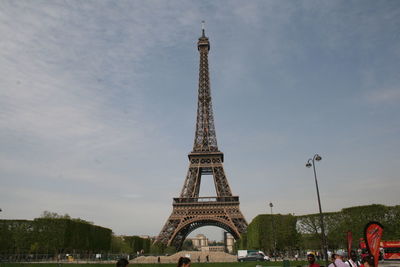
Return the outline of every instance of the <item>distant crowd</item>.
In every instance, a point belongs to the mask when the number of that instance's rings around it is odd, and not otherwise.
[[[374,257],[371,255],[364,256],[360,261],[356,252],[356,251],[352,250],[349,256],[342,250],[336,252],[331,254],[331,264],[328,265],[328,267],[376,267],[375,264]],[[308,267],[321,267],[316,261],[316,255],[312,253],[307,255],[307,259],[309,264]],[[178,261],[177,267],[190,267],[191,262],[190,258],[186,257],[180,257]],[[129,263],[128,259],[122,258],[116,262],[116,267],[127,267]]]
[[[180,257],[178,261],[177,267],[190,267],[191,262],[190,258],[186,257]],[[116,267],[127,267],[129,263],[128,259],[122,258],[118,260],[116,264]]]
[[[353,250],[351,251],[349,256],[342,250],[339,251],[335,253],[332,253],[331,258],[331,262],[333,262],[327,266],[330,267],[375,267],[375,264],[374,257],[370,255],[365,256],[359,261],[357,253]],[[307,255],[307,259],[309,263],[309,267],[322,267],[317,263],[316,262],[316,256],[311,253]]]

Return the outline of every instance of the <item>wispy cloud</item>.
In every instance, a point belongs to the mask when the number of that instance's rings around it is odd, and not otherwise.
[[[400,102],[400,88],[394,89],[395,88],[391,89],[383,89],[370,92],[366,95],[367,100],[371,103],[378,104],[388,104],[393,103],[395,104]]]

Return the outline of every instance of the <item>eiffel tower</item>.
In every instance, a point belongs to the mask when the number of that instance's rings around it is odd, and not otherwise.
[[[185,181],[179,198],[173,198],[173,210],[155,242],[159,242],[169,246],[175,246],[178,250],[181,249],[183,242],[188,235],[197,228],[205,226],[215,226],[223,229],[231,234],[236,239],[240,238],[241,234],[245,232],[247,228],[247,223],[239,208],[239,196],[233,196],[224,171],[223,164],[224,157],[222,152],[218,150],[213,114],[209,80],[208,53],[210,49],[210,43],[208,39],[205,35],[204,25],[203,23],[202,34],[198,41],[198,50],[200,55],[199,76],[198,103],[196,129],[193,150],[188,156],[190,163]],[[213,175],[214,183],[217,196],[211,197],[199,197],[200,187],[202,175]]]

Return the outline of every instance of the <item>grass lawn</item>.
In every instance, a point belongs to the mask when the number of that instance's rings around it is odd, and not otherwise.
[[[58,266],[65,267],[115,267],[115,263],[111,264],[79,264],[63,263],[59,265],[56,263],[0,263],[0,267],[60,267]],[[264,267],[269,266],[267,267],[274,266],[283,266],[283,262],[280,261],[276,262],[245,262],[241,263],[237,262],[223,263],[192,263],[191,266],[194,267],[231,267],[229,266],[236,267],[255,267],[256,265],[260,265]],[[132,263],[127,266],[130,267],[136,266],[140,267],[176,267],[176,264],[132,264]],[[290,261],[290,267],[302,266],[307,265],[306,261]]]

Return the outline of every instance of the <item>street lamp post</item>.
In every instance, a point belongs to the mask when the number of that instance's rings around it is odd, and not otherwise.
[[[274,256],[275,262],[276,260],[276,249],[275,232],[274,225],[273,214],[272,207],[273,209],[273,204],[271,201],[269,204],[271,211],[271,225],[272,233],[271,244],[271,248],[273,252],[272,255]]]
[[[322,211],[318,184],[315,166],[315,161],[319,161],[323,158],[320,155],[316,154],[314,156],[307,161],[306,166],[308,168],[313,167],[317,195],[319,208],[320,218],[321,235],[322,245],[326,267],[328,266],[328,260],[327,245],[325,233],[324,228],[323,215]]]

